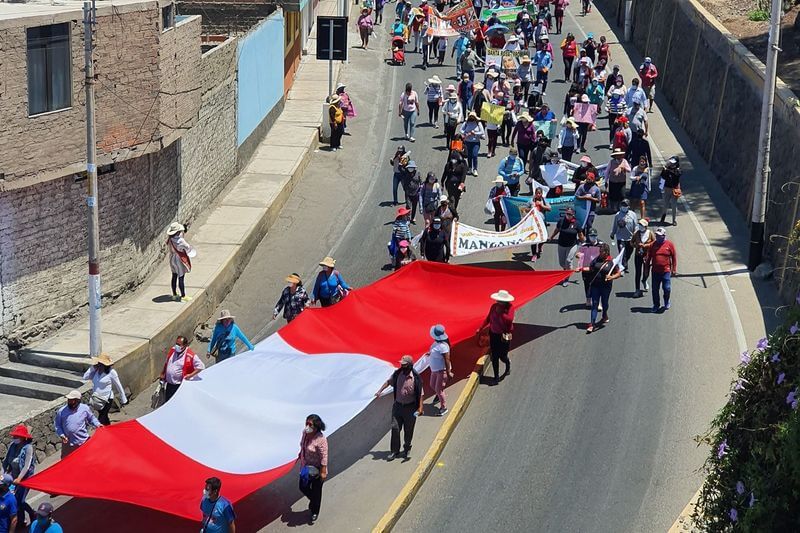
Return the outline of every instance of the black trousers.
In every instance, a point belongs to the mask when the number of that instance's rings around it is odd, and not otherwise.
[[[107,426],[111,424],[109,417],[109,412],[111,408],[112,404],[112,400],[108,400],[105,404],[103,408],[98,412],[98,419],[102,425]]]
[[[339,148],[341,145],[341,139],[344,133],[344,124],[339,125],[331,124],[330,148]]]
[[[623,268],[627,273],[628,267],[628,262],[633,251],[633,247],[630,240],[625,241],[617,240],[617,246],[618,252],[624,252],[622,263]]]
[[[327,307],[333,305],[332,298],[328,297],[321,297],[320,295],[319,300],[321,308],[322,307]]]
[[[429,114],[429,121],[432,125],[438,123],[438,119],[440,106],[437,100],[432,102],[428,101],[427,103]]]
[[[644,256],[638,253],[634,253],[635,281],[635,287],[636,291],[640,291],[643,283],[646,283],[650,273],[649,265],[646,265],[644,261]]]
[[[445,118],[444,124],[444,128],[446,140],[446,147],[449,151],[450,144],[455,134],[456,130],[456,124],[452,124]]]
[[[414,220],[417,212],[419,200],[419,194],[414,194],[409,197],[408,193],[406,193],[406,204],[405,204],[407,208],[411,209],[411,219],[409,220]]]
[[[181,384],[171,384],[167,383],[166,385],[165,392],[165,402],[169,401],[174,395],[177,391],[180,385]]]
[[[320,476],[309,479],[310,483],[306,486],[301,482],[299,485],[300,490],[309,500],[309,510],[311,514],[318,515],[320,511],[322,496],[322,489],[324,482]]]
[[[418,405],[414,403],[406,404],[401,404],[395,401],[392,408],[391,436],[390,451],[395,454],[400,451],[400,432],[403,431],[403,451],[408,452],[411,448],[416,418],[413,414],[417,411]]]
[[[508,355],[510,344],[508,341],[503,340],[502,335],[494,333],[490,331],[489,335],[491,358],[492,367],[494,372],[494,377],[499,379],[499,363],[502,359],[506,367],[505,373],[510,372],[510,362]]]
[[[589,128],[589,123],[578,123],[578,128],[580,140],[579,145],[581,150],[585,150],[585,144],[588,136]]]

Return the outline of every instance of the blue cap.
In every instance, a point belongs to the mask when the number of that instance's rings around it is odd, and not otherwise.
[[[7,474],[3,474],[1,479],[0,480],[1,483],[7,486],[9,486],[13,485],[14,481],[14,479],[11,475]]]
[[[589,32],[587,35],[587,38],[593,38],[593,32]]]

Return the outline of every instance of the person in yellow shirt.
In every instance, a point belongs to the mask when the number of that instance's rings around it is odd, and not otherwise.
[[[329,98],[329,120],[331,129],[330,140],[330,147],[331,151],[337,151],[341,146],[341,139],[344,132],[344,112],[339,105],[341,101],[340,96],[335,94]]]

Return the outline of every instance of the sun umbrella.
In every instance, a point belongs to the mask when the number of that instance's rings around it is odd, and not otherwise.
[[[495,24],[487,29],[486,34],[487,32],[487,35],[494,32],[498,32],[507,33],[510,31],[508,27],[502,24]]]

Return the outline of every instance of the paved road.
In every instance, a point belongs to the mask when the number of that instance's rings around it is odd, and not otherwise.
[[[616,281],[609,326],[587,337],[584,330],[589,313],[582,306],[582,288],[576,283],[549,292],[518,313],[512,375],[497,387],[482,386],[436,470],[397,528],[401,531],[655,531],[666,529],[699,484],[694,472],[706,452],[696,449],[690,438],[703,430],[715,409],[722,402],[738,349],[718,284],[698,284],[692,276],[675,281],[675,306],[667,315],[647,315],[648,300],[631,300],[632,278]],[[402,124],[395,111],[403,84],[409,80],[421,94],[426,78],[436,73],[442,78],[455,75],[452,63],[422,71],[418,54],[409,54],[407,67],[392,67],[383,62],[388,53],[354,49],[343,75],[360,113],[352,122],[340,152],[318,151],[273,228],[265,238],[222,307],[230,309],[245,332],[260,340],[283,323],[268,320],[286,274],[297,271],[310,283],[322,257],[332,253],[343,276],[354,286],[366,285],[384,275],[385,247],[394,210],[389,204],[391,172],[387,162],[402,137]],[[194,531],[196,526],[158,514],[109,503],[73,500],[59,511],[75,532],[96,523],[125,523],[119,530]],[[298,498],[294,478],[287,478],[244,501],[240,511],[243,531],[282,528],[281,511]],[[503,151],[494,160],[480,159],[480,176],[468,178],[467,193],[460,207],[462,220],[476,226],[487,223],[482,208]],[[420,124],[414,145],[407,142],[421,170],[440,173],[446,156],[442,131]],[[670,234],[678,244],[684,274],[710,271],[695,227],[684,223]],[[344,437],[350,452],[339,464],[355,461],[386,433],[381,418],[372,408],[363,416],[364,432]],[[530,268],[525,255],[497,252],[463,260],[503,268]],[[552,82],[546,99],[560,112],[567,84]],[[555,268],[555,246],[548,245],[538,268]],[[388,40],[380,28],[371,46],[385,51]],[[601,130],[590,138],[590,146],[604,144],[608,132]],[[580,23],[596,31],[603,26],[598,16]],[[582,36],[574,19],[568,17],[564,29]],[[609,151],[595,148],[590,154],[602,163]],[[608,235],[609,217],[599,217],[601,235]]]

